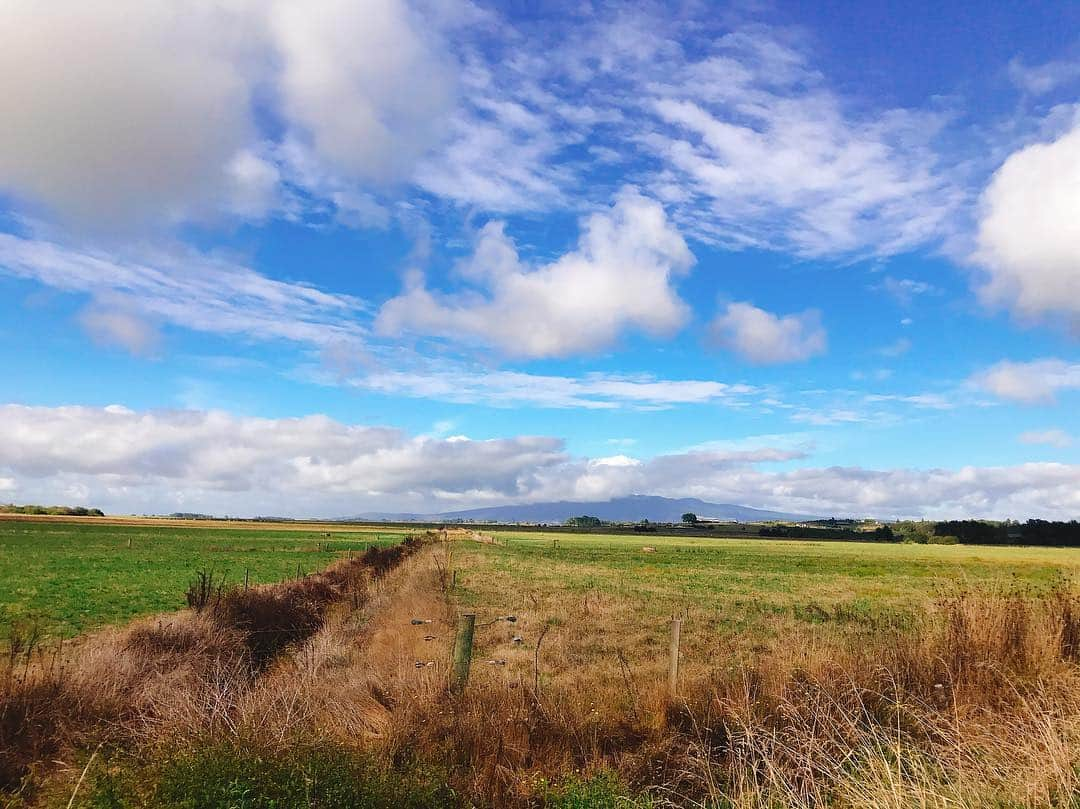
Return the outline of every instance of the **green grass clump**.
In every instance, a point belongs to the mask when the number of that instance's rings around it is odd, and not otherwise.
[[[318,745],[281,752],[261,752],[226,743],[212,743],[190,751],[166,755],[149,763],[136,763],[130,760],[113,761],[96,779],[82,807],[86,809],[311,809],[435,809],[463,805],[459,798],[441,780],[423,772],[387,773],[356,752],[331,745]]]
[[[546,786],[542,796],[544,809],[650,809],[654,804],[647,798],[634,798],[615,773],[608,771],[601,771],[587,778],[573,777],[564,780],[554,786]]]

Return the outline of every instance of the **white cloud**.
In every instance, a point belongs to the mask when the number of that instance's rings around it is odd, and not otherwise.
[[[557,159],[561,149],[580,137],[559,126],[557,111],[561,100],[540,90],[519,61],[509,56],[496,67],[484,64],[477,56],[463,72],[464,98],[460,110],[442,122],[448,132],[445,144],[422,161],[415,173],[415,183],[429,192],[465,205],[477,205],[488,211],[509,212],[547,210],[555,206],[570,206],[570,190],[577,172]]]
[[[894,394],[870,394],[865,396],[864,400],[871,403],[892,401],[910,404],[919,409],[946,410],[954,409],[957,405],[950,397],[941,394],[931,393],[902,395]]]
[[[791,415],[791,420],[798,423],[810,424],[816,426],[831,426],[841,424],[853,424],[869,422],[875,420],[876,415],[850,409],[837,408],[819,410],[807,409],[800,409]]]
[[[160,342],[160,334],[153,324],[146,319],[126,309],[122,306],[114,308],[106,305],[93,304],[83,309],[79,316],[79,322],[88,335],[99,345],[119,347],[134,355],[147,356],[154,354]]]
[[[871,470],[854,467],[804,468],[777,472],[760,470],[757,465],[805,459],[804,449],[766,446],[691,451],[645,459],[622,455],[591,459],[569,458],[560,439],[528,436],[480,441],[458,436],[448,438],[412,437],[390,428],[346,425],[322,416],[287,419],[242,418],[221,412],[177,411],[136,412],[123,407],[33,407],[0,405],[0,480],[29,502],[80,502],[122,512],[210,511],[218,514],[341,515],[373,510],[439,510],[483,504],[568,499],[601,499],[635,493],[684,496],[820,515],[843,514],[1072,518],[1080,509],[1080,466],[1038,462],[1009,467]]]
[[[760,25],[717,36],[715,26],[638,8],[585,10],[554,25],[522,23],[522,30],[465,0],[206,0],[180,13],[168,0],[116,0],[105,7],[65,0],[47,4],[10,0],[0,38],[0,119],[15,123],[0,130],[0,189],[82,225],[122,228],[202,222],[224,215],[258,219],[274,213],[322,221],[322,213],[347,226],[386,227],[391,215],[386,201],[407,186],[486,211],[590,210],[627,176],[610,170],[618,159],[631,179],[672,204],[675,221],[689,234],[733,246],[755,245],[810,255],[891,254],[936,239],[963,198],[940,173],[930,142],[944,122],[939,114],[897,109],[865,114],[833,90],[786,34]]]
[[[908,338],[902,337],[878,349],[877,353],[885,357],[894,358],[899,357],[907,353],[912,348],[912,341]]]
[[[1080,79],[1080,61],[1057,60],[1035,65],[1026,65],[1021,58],[1013,58],[1008,65],[1008,76],[1019,89],[1034,96],[1044,95],[1070,82]]]
[[[484,441],[411,437],[390,428],[345,425],[322,416],[278,420],[237,417],[221,412],[179,411],[134,412],[125,408],[38,407],[0,406],[0,468],[15,478],[26,495],[56,500],[64,486],[86,486],[86,501],[124,510],[174,510],[183,504],[220,513],[342,514],[415,498],[527,496],[535,473],[566,460],[560,440],[533,436]]]
[[[444,31],[468,15],[467,3],[441,2],[418,8],[403,0],[316,0],[301,4],[286,0],[209,0],[181,8],[166,0],[118,0],[101,5],[65,0],[44,4],[26,0],[12,0],[4,5],[0,58],[0,189],[81,227],[129,230],[146,225],[173,225],[227,214],[259,219],[282,202],[281,181],[299,182],[303,175],[284,161],[292,154],[263,141],[269,135],[302,143],[313,161],[350,184],[341,202],[367,184],[408,180],[421,156],[444,138],[443,120],[455,108],[457,65],[445,46]]]
[[[974,375],[971,381],[974,385],[1004,399],[1030,404],[1053,402],[1058,391],[1080,388],[1080,364],[1071,364],[1059,359],[1048,358],[1027,362],[1002,361]]]
[[[717,343],[755,364],[769,364],[802,361],[825,352],[827,345],[826,333],[820,322],[820,314],[813,309],[798,314],[779,316],[745,302],[729,303],[711,323],[710,330]]]
[[[507,356],[535,358],[563,356],[594,351],[610,346],[625,330],[638,329],[654,335],[671,334],[685,322],[689,311],[671,285],[672,277],[686,271],[694,260],[684,240],[667,218],[661,205],[631,189],[621,191],[611,209],[583,219],[577,248],[548,264],[538,267],[525,266],[501,222],[491,222],[481,229],[472,257],[460,267],[460,276],[479,290],[443,296],[428,290],[419,278],[413,278],[402,295],[387,302],[379,312],[375,328],[383,334],[398,335],[407,332],[490,345]]]
[[[941,290],[927,282],[906,278],[895,278],[891,276],[887,276],[882,283],[881,288],[895,299],[901,306],[910,306],[916,297],[932,294],[940,294]]]
[[[412,396],[452,402],[504,407],[526,406],[552,408],[614,409],[625,408],[650,410],[688,404],[718,404],[735,407],[743,407],[761,391],[748,385],[707,380],[673,380],[644,375],[629,375],[590,373],[577,377],[536,374],[505,370],[483,370],[452,367],[427,367],[414,371],[376,370],[348,381],[351,386],[390,395]]]
[[[697,235],[734,246],[760,246],[793,251],[806,256],[831,256],[858,253],[889,255],[940,237],[962,197],[939,169],[931,140],[946,121],[941,115],[896,109],[866,115],[849,112],[850,104],[827,87],[822,76],[809,65],[806,56],[767,28],[731,32],[710,43],[702,61],[669,60],[659,73],[650,64],[644,89],[660,124],[642,136],[641,141],[664,166],[657,179],[666,184],[676,183],[691,194],[678,213]]]
[[[1029,319],[1056,315],[1080,323],[1080,197],[1080,122],[1072,130],[1052,142],[1029,145],[1012,154],[997,171],[982,196],[982,215],[979,223],[975,259],[986,271],[986,281],[979,292],[988,304],[1008,307],[1021,317]]]
[[[277,2],[270,5],[269,28],[282,62],[279,83],[282,105],[290,125],[309,140],[316,154],[342,174],[357,180],[383,182],[407,178],[423,153],[440,139],[445,117],[454,107],[456,67],[434,27],[401,0],[317,0],[303,3]]]
[[[183,9],[159,0],[118,0],[103,5],[66,0],[44,4],[28,0],[13,0],[4,4],[0,56],[0,182],[2,188],[77,221],[122,228],[133,220],[175,220],[199,213],[227,192],[227,165],[252,136],[248,81],[244,71],[245,48],[230,32],[249,22],[244,4],[202,3]]]
[[[1073,442],[1072,436],[1063,430],[1055,428],[1041,431],[1027,431],[1020,434],[1017,439],[1022,443],[1033,445],[1047,445],[1059,448],[1065,448],[1071,446]]]
[[[95,301],[80,317],[83,326],[96,338],[140,353],[153,349],[156,340],[151,323],[162,323],[197,331],[261,341],[284,340],[321,348],[349,346],[355,354],[365,332],[356,319],[367,310],[363,302],[346,295],[327,293],[306,285],[273,280],[237,263],[192,253],[154,254],[126,261],[97,251],[69,249],[51,242],[0,234],[0,273],[36,280],[60,291],[93,296]]]

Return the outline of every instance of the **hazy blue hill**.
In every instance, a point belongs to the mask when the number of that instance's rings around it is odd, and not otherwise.
[[[694,498],[675,499],[656,496],[635,495],[606,501],[592,502],[565,501],[491,507],[429,514],[407,514],[373,513],[359,515],[358,519],[408,521],[445,521],[460,520],[503,523],[561,523],[573,516],[590,515],[610,522],[635,522],[643,520],[654,522],[679,522],[683,513],[692,512],[701,518],[749,522],[754,521],[808,519],[807,515],[801,515],[756,509],[733,504],[710,503]]]

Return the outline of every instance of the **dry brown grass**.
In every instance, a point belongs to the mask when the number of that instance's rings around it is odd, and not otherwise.
[[[480,617],[470,683],[460,697],[450,696],[447,680],[456,619],[449,543],[368,559],[363,577],[346,565],[268,596],[243,594],[209,608],[103,635],[84,645],[59,694],[45,687],[56,679],[24,677],[21,694],[30,714],[58,700],[71,724],[55,723],[24,756],[44,760],[72,745],[92,746],[108,736],[147,747],[231,737],[246,747],[281,750],[320,738],[375,753],[390,769],[430,761],[446,769],[454,789],[478,806],[534,806],[540,782],[608,768],[662,805],[736,807],[897,807],[1070,806],[1078,793],[1080,754],[1080,605],[1065,585],[1046,592],[961,592],[940,601],[914,626],[852,633],[815,626],[756,648],[748,660],[742,639],[717,634],[706,663],[685,659],[678,697],[666,693],[663,633],[634,621],[634,606],[608,591],[557,604],[523,590],[506,598],[512,609],[487,609]],[[294,616],[274,626],[296,629],[313,602],[319,603],[318,625],[302,645],[294,638],[254,677],[250,633],[274,614]],[[319,596],[323,585],[339,596]]]
[[[541,652],[543,686],[534,693],[527,650],[508,648],[502,636],[486,638],[482,654],[504,654],[512,659],[507,667],[481,668],[464,698],[424,721],[413,743],[427,750],[444,750],[456,765],[462,788],[497,805],[524,804],[538,778],[605,767],[617,770],[626,781],[676,805],[757,807],[880,806],[909,807],[1068,806],[1077,794],[1080,757],[1080,670],[1075,663],[1076,597],[1059,588],[1048,595],[964,593],[943,601],[916,629],[864,636],[859,643],[810,631],[758,652],[753,663],[707,668],[690,666],[675,700],[664,693],[663,663],[654,642],[643,660],[641,638],[617,635],[618,599],[608,596],[586,604],[567,605]],[[516,631],[538,638],[539,622],[523,615]]]

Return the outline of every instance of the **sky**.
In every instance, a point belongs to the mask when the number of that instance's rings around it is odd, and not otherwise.
[[[339,517],[371,511],[439,511],[499,504],[657,494],[821,515],[1077,519],[1080,504],[1080,5],[1059,3],[583,3],[446,0],[112,0],[106,3],[0,1],[0,501],[97,506],[110,512]]]

